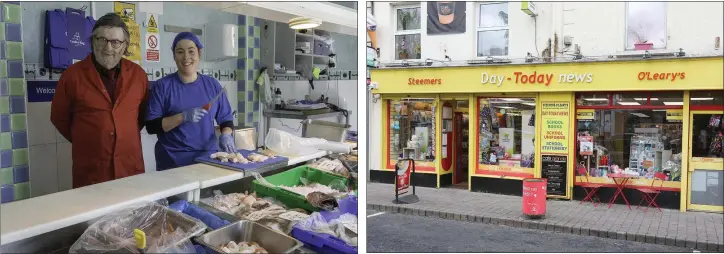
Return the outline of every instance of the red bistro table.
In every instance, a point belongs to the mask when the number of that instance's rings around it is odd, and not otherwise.
[[[612,173],[614,174],[607,174],[606,176],[613,179],[613,180],[616,185],[616,189],[617,189],[613,197],[610,201],[608,207],[611,208],[612,204],[615,202],[616,198],[620,195],[624,200],[629,209],[631,210],[630,205],[625,196],[623,193],[623,189],[628,181],[630,179],[635,178],[639,178],[639,176],[637,175],[633,175],[617,173]]]

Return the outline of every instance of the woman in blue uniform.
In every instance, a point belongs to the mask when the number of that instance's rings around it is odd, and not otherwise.
[[[161,78],[151,89],[146,120],[146,127],[149,134],[155,134],[159,137],[155,147],[155,157],[158,171],[194,164],[194,159],[220,150],[226,152],[236,152],[232,135],[233,129],[233,120],[232,111],[226,95],[222,95],[208,107],[204,107],[222,92],[222,86],[217,80],[206,75],[202,75],[197,72],[203,47],[196,35],[189,32],[182,32],[175,37],[172,47],[174,59],[179,71]],[[219,125],[222,134],[217,143],[214,121]]]

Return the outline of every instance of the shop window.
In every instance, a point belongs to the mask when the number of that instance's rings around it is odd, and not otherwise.
[[[709,158],[724,158],[724,149],[722,148],[724,145],[724,124],[722,124],[724,115],[718,114],[693,114],[692,129],[692,157]]]
[[[718,90],[720,91],[692,91],[690,94],[690,106],[706,106],[723,107],[724,103],[724,91]]]
[[[481,98],[479,101],[479,116],[478,131],[479,135],[478,140],[479,146],[478,163],[484,165],[496,165],[508,168],[534,168],[535,148],[535,99],[531,98]]]
[[[396,21],[395,40],[395,60],[416,59],[421,59],[421,8],[418,6],[409,6],[407,7],[399,7],[395,8]]]
[[[412,158],[417,161],[426,162],[433,162],[435,158],[435,112],[434,99],[406,99],[402,100],[389,100],[389,151],[390,165],[394,165],[394,161],[404,158]]]
[[[613,173],[624,173],[635,175],[636,179],[628,182],[635,185],[650,185],[655,172],[665,173],[667,182],[679,182],[683,171],[681,167],[682,154],[682,122],[680,117],[667,116],[667,111],[673,109],[643,109],[595,109],[593,118],[577,119],[576,168],[583,167],[587,170],[589,178],[594,181],[598,178],[608,178],[607,175]],[[622,98],[639,98],[640,94],[633,93]],[[681,185],[672,183],[663,186],[676,188]]]
[[[683,92],[628,92],[624,93],[582,93],[577,95],[577,106],[580,108],[641,108],[682,108],[684,103],[683,100]]]
[[[683,97],[683,92],[652,92],[650,98],[650,106],[683,106],[684,102]]]
[[[477,36],[477,57],[494,56],[507,56],[509,52],[509,35],[508,12],[508,3],[486,3],[478,5],[478,9]]]
[[[626,23],[627,27],[626,36],[626,50],[645,49],[665,49],[667,38],[666,3],[662,2],[626,2]]]

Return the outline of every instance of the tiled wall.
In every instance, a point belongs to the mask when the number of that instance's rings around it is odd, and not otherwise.
[[[26,112],[25,83],[23,71],[23,46],[21,21],[22,17],[22,9],[19,2],[1,2],[0,21],[0,158],[0,197],[2,203],[29,198],[30,194],[30,188],[28,158],[28,145],[26,121]]]
[[[238,20],[239,32],[239,53],[237,66],[238,104],[239,126],[252,127],[258,128],[261,116],[260,110],[259,89],[259,85],[255,82],[258,71],[261,67],[260,61],[261,57],[260,46],[261,20],[255,17],[240,15]]]

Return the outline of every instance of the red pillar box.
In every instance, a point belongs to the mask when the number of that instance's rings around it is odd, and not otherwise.
[[[546,188],[547,184],[547,179],[543,178],[529,178],[523,180],[523,191],[522,206],[523,214],[530,218],[538,219],[543,217],[546,212],[546,200],[547,192]]]

